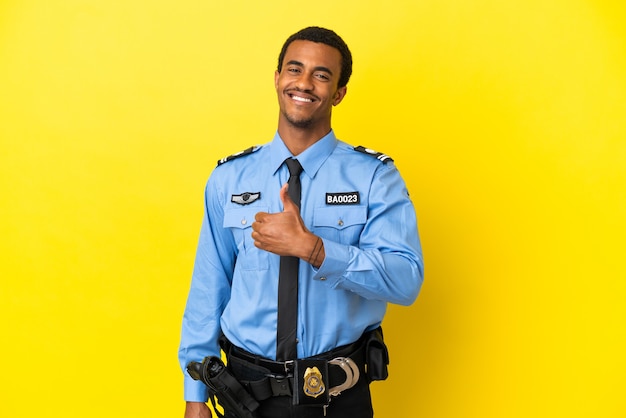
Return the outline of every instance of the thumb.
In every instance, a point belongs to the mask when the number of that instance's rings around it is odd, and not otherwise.
[[[299,212],[299,210],[297,206],[290,197],[288,193],[288,185],[286,182],[282,187],[280,191],[280,197],[284,207],[283,212]]]

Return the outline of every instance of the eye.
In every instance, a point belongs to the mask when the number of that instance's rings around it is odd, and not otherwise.
[[[316,73],[316,77],[324,81],[326,81],[330,80],[330,77],[325,73]]]

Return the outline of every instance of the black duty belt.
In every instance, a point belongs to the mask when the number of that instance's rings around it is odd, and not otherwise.
[[[294,398],[294,402],[300,404],[325,402],[318,398],[330,399],[330,396],[338,396],[341,392],[349,389],[365,376],[365,342],[361,339],[358,341],[309,358],[283,362],[275,361],[255,355],[233,345],[228,341],[223,341],[223,346],[228,358],[228,365],[234,375],[249,391],[259,402],[274,396],[289,396]]]

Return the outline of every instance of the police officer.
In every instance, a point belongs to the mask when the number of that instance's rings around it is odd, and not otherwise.
[[[332,108],[343,102],[352,70],[352,57],[346,44],[334,31],[312,26],[289,36],[280,53],[274,81],[280,110],[277,130],[272,141],[220,160],[205,188],[204,215],[192,279],[183,321],[179,357],[183,371],[190,362],[200,362],[207,356],[220,356],[220,340],[230,362],[242,366],[232,372],[258,401],[252,417],[372,417],[369,384],[373,378],[363,364],[367,354],[349,354],[361,346],[364,336],[380,327],[388,303],[410,305],[417,297],[423,278],[423,263],[414,210],[404,182],[390,157],[362,147],[353,147],[338,139],[331,127]],[[288,298],[296,305],[293,358],[281,358],[277,350],[278,295],[281,257],[297,257],[297,296]],[[185,418],[210,417],[207,385],[184,374]],[[300,202],[294,202],[287,186],[290,176],[289,159],[296,159],[300,166]],[[294,360],[315,358],[324,360],[298,374],[293,369]],[[250,381],[273,379],[266,395],[259,396]],[[340,394],[329,394],[338,377],[343,389]],[[321,408],[306,406],[326,398]],[[285,376],[276,376],[275,364]],[[226,409],[225,416],[236,416]]]

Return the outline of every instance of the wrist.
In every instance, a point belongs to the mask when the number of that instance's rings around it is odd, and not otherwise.
[[[310,249],[308,255],[304,260],[316,268],[320,267],[323,261],[325,256],[323,240],[318,236],[311,234],[312,236],[309,241],[308,248]]]
[[[206,403],[200,402],[187,401],[186,404],[185,414],[185,418],[211,418],[212,414]]]

